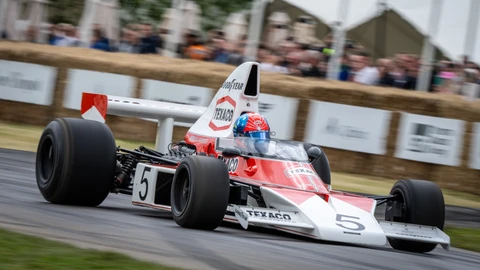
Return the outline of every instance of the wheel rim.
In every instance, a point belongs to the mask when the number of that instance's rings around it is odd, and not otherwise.
[[[53,143],[52,139],[50,137],[46,137],[42,144],[39,155],[40,155],[40,173],[43,184],[47,184],[49,182],[54,170],[55,158]]]
[[[178,174],[174,188],[174,198],[173,203],[174,211],[179,215],[183,214],[188,204],[188,202],[191,196],[191,191],[190,187],[191,187],[189,174],[187,168],[185,168]]]

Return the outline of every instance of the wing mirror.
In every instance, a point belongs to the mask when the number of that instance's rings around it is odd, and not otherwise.
[[[235,147],[227,147],[222,151],[222,155],[225,157],[229,157],[240,156],[242,154],[240,150],[241,149],[239,149]]]
[[[312,147],[311,147],[307,150],[307,154],[310,160],[315,160],[321,156],[322,152],[320,148],[315,146]]]

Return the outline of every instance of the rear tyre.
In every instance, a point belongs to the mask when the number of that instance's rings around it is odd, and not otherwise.
[[[304,147],[307,152],[318,152],[319,153],[315,153],[316,158],[311,158],[310,162],[314,168],[317,173],[325,184],[330,185],[331,185],[331,174],[329,162],[327,157],[325,153],[321,147],[308,143],[304,143]],[[314,147],[315,148],[319,149],[315,151],[312,151]]]
[[[445,218],[445,207],[443,194],[439,186],[433,182],[422,180],[402,180],[395,183],[390,192],[391,195],[397,195],[397,199],[393,203],[393,205],[387,205],[386,212],[386,220],[389,221],[409,223],[437,227],[443,231]],[[438,244],[425,243],[412,241],[393,239],[388,239],[390,244],[394,249],[412,252],[423,253],[432,251]],[[397,203],[401,210],[399,214],[393,214],[395,206]]]
[[[36,179],[37,185],[43,197],[50,203],[87,206],[96,206],[102,203],[109,193],[112,186],[116,170],[116,147],[114,137],[108,126],[102,123],[90,120],[71,118],[57,118],[50,122],[43,131],[38,145],[36,159]]]
[[[225,164],[223,161],[215,158],[203,156],[186,156],[177,168],[173,179],[171,191],[171,208],[173,218],[178,225],[187,228],[207,230],[215,230],[221,223],[225,215],[228,204],[230,185],[229,173]]]

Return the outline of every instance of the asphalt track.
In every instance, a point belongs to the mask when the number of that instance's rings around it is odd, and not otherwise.
[[[34,176],[34,153],[0,149],[0,226],[6,228],[75,244],[81,247],[104,249],[123,252],[132,256],[188,269],[269,269],[287,269],[291,270],[316,269],[477,269],[480,264],[480,253],[474,253],[453,248],[448,252],[438,247],[434,252],[426,254],[417,254],[395,251],[389,246],[377,248],[326,243],[258,229],[246,231],[235,225],[225,225],[212,232],[208,232],[183,229],[176,225],[169,215],[163,212],[132,206],[129,196],[111,194],[102,205],[96,208],[89,208],[54,205],[46,202],[37,189]]]

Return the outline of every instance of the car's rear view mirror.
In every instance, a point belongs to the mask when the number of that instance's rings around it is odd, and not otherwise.
[[[227,147],[222,151],[222,155],[225,157],[241,156],[241,150],[235,147]]]

